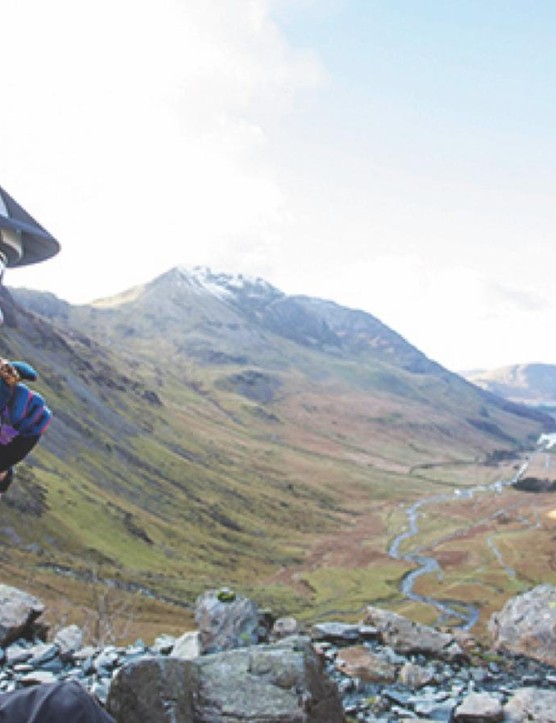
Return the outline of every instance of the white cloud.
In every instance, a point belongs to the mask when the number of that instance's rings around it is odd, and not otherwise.
[[[423,350],[452,369],[532,359],[554,360],[546,329],[554,326],[554,211],[548,136],[536,142],[528,123],[522,136],[495,133],[489,125],[485,134],[463,117],[439,114],[437,106],[416,106],[395,84],[405,79],[393,73],[379,51],[385,41],[403,50],[404,38],[375,38],[379,54],[372,56],[374,24],[369,25],[369,44],[349,47],[347,12],[337,15],[341,22],[336,35],[335,13],[354,10],[353,18],[366,19],[362,3],[357,8],[344,0],[99,0],[95,4],[67,0],[6,0],[1,4],[5,31],[0,44],[3,102],[0,124],[2,138],[2,185],[63,242],[60,257],[29,271],[15,270],[7,275],[7,283],[45,288],[76,302],[118,291],[153,277],[178,262],[260,275],[291,293],[317,294],[373,313]],[[288,41],[282,28],[296,24],[292,37],[303,37],[303,23],[317,20],[306,36],[320,43],[328,68],[312,49],[296,48]],[[292,11],[274,22],[273,12]]]
[[[400,329],[407,330],[415,342],[432,357],[455,371],[479,367],[493,368],[523,361],[554,360],[554,352],[548,331],[556,321],[556,307],[531,289],[506,287],[483,272],[465,267],[445,268],[439,267],[424,293],[408,296],[405,322],[402,315],[397,320]]]
[[[355,262],[339,263],[335,268],[319,269],[312,287],[304,291],[335,300],[352,307],[367,310],[399,333],[429,356],[452,370],[463,370],[480,367],[493,368],[523,361],[537,361],[556,362],[550,330],[556,326],[556,306],[532,288],[505,286],[485,272],[467,266],[432,263],[418,255],[387,254],[374,257],[370,253]],[[294,275],[283,279],[283,286],[292,290],[299,290],[299,280]]]
[[[313,55],[290,48],[272,20],[265,0],[117,0],[102,0],[86,5],[65,0],[30,0],[24,3],[9,2],[2,10],[4,27],[13,28],[0,43],[0,63],[9,70],[2,79],[5,102],[0,120],[4,157],[2,184],[63,242],[63,255],[57,262],[28,272],[21,270],[9,275],[8,283],[32,283],[28,279],[50,279],[46,284],[56,291],[52,276],[65,270],[58,293],[83,300],[149,277],[177,262],[203,263],[221,251],[225,258],[230,240],[280,222],[284,194],[267,160],[268,125],[290,111],[297,92],[318,85],[322,71]]]

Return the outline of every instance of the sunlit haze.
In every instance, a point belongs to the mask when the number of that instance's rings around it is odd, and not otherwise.
[[[428,0],[102,0],[84,4],[66,0],[3,2],[0,53],[2,71],[2,169],[0,184],[63,244],[60,256],[34,268],[9,270],[5,284],[47,290],[78,304],[144,283],[177,264],[260,276],[287,292],[318,296],[369,311],[435,360],[454,370],[494,367],[529,361],[556,363],[552,333],[556,325],[555,245],[556,207],[555,4],[548,0],[467,0],[463,3]]]

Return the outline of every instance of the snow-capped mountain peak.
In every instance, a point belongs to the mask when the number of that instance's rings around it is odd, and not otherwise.
[[[232,296],[244,298],[261,299],[277,298],[283,296],[282,292],[260,277],[253,277],[240,273],[236,274],[224,272],[216,272],[205,266],[197,266],[193,267],[179,266],[178,271],[189,284],[194,284],[217,296]]]

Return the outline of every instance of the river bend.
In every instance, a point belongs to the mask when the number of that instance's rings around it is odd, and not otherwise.
[[[461,500],[468,500],[481,493],[500,493],[504,488],[512,485],[522,476],[527,467],[527,461],[520,468],[512,479],[505,481],[498,481],[489,485],[479,485],[461,490],[457,490],[448,494],[436,495],[419,500],[405,510],[408,523],[407,529],[394,538],[388,549],[388,553],[393,559],[406,561],[415,565],[415,569],[404,575],[400,587],[400,591],[407,599],[429,605],[435,608],[439,614],[439,624],[448,619],[455,619],[459,621],[458,627],[469,630],[478,622],[480,611],[477,607],[471,604],[459,601],[444,601],[416,593],[414,589],[415,584],[419,577],[429,574],[435,574],[440,582],[443,578],[443,572],[441,566],[434,557],[424,554],[419,546],[408,552],[401,552],[402,545],[419,534],[419,519],[424,508],[428,506]]]

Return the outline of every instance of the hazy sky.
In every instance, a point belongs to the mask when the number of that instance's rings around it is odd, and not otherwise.
[[[49,290],[72,302],[86,302],[148,280],[177,264],[210,266],[215,269],[261,276],[287,292],[316,295],[369,311],[439,362],[455,370],[531,361],[556,363],[556,244],[553,239],[556,226],[556,3],[549,0],[97,0],[0,0],[3,33],[0,44],[2,99],[0,184],[62,242],[60,256],[31,270],[9,270],[5,283]]]

